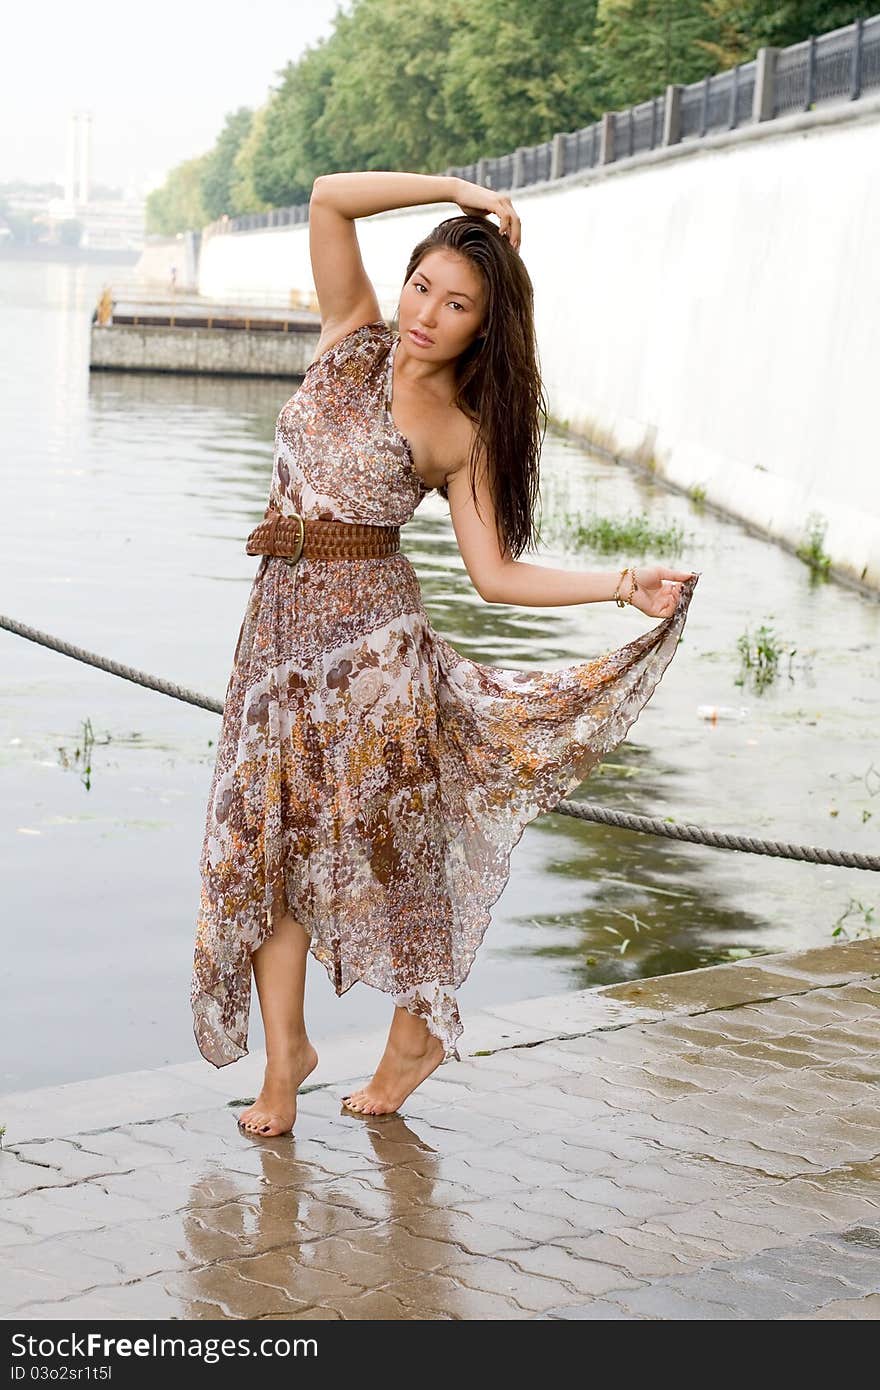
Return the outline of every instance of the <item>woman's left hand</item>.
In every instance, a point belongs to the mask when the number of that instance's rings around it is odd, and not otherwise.
[[[693,577],[694,571],[677,571],[662,566],[637,567],[633,570],[637,586],[632,595],[632,605],[650,617],[663,618],[671,616],[676,607],[681,589],[681,582]],[[620,590],[624,596],[629,593],[630,579],[627,575]]]

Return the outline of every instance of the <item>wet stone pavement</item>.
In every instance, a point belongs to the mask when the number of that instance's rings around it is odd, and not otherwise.
[[[880,1318],[880,1116],[878,1112],[880,942],[855,941],[490,1009],[467,1019],[466,1043],[480,1054],[443,1064],[393,1117],[352,1116],[340,1103],[383,1039],[350,1039],[324,1049],[314,1085],[301,1095],[294,1136],[248,1137],[236,1128],[236,1112],[258,1087],[262,1061],[256,1054],[216,1073],[203,1062],[6,1096],[0,1103],[7,1138],[0,1159],[0,1314],[7,1319],[817,1319]]]

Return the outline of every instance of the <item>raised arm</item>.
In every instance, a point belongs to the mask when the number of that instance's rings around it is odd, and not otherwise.
[[[310,197],[309,218],[310,256],[315,287],[321,314],[322,332],[318,355],[354,328],[381,318],[377,296],[364,268],[355,227],[355,219],[395,208],[435,202],[454,202],[460,181],[453,178],[402,172],[357,171],[322,175],[315,179]]]
[[[520,231],[519,221],[507,197],[456,177],[392,171],[355,171],[321,175],[313,182],[309,211],[310,255],[314,282],[323,324],[318,356],[348,332],[380,317],[378,299],[363,266],[354,220],[393,209],[447,201],[469,212],[498,215],[500,229],[518,248]]]

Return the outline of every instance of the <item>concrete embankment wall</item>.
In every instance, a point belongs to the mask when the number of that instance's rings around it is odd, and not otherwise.
[[[838,568],[880,590],[880,478],[875,401],[880,373],[880,269],[876,246],[880,227],[880,100],[866,100],[720,135],[514,192],[523,223],[523,254],[535,285],[541,366],[554,419],[581,437],[623,458],[647,464],[678,487],[703,489],[708,500],[774,537],[795,546],[804,540],[813,513],[826,524],[823,546]],[[204,237],[198,282],[203,295],[285,292],[312,288],[306,225]],[[358,223],[364,261],[386,315],[394,311],[412,244],[455,206],[439,204],[367,218]]]
[[[175,236],[150,238],[145,244],[139,259],[133,269],[132,279],[146,287],[167,291],[171,286],[173,277],[176,290],[196,289],[198,281],[198,266],[199,234],[189,231]]]

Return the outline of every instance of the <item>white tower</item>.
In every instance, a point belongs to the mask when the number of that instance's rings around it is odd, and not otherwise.
[[[76,174],[77,136],[78,117],[76,113],[71,113],[68,120],[65,189],[65,204],[72,211],[75,202]]]
[[[78,205],[87,204],[90,196],[91,168],[92,113],[85,110],[71,113],[68,124],[65,188],[65,202],[72,215]]]
[[[90,196],[91,159],[91,130],[92,114],[88,111],[81,111],[79,115],[79,165],[78,192],[77,196],[79,204],[87,204]]]

